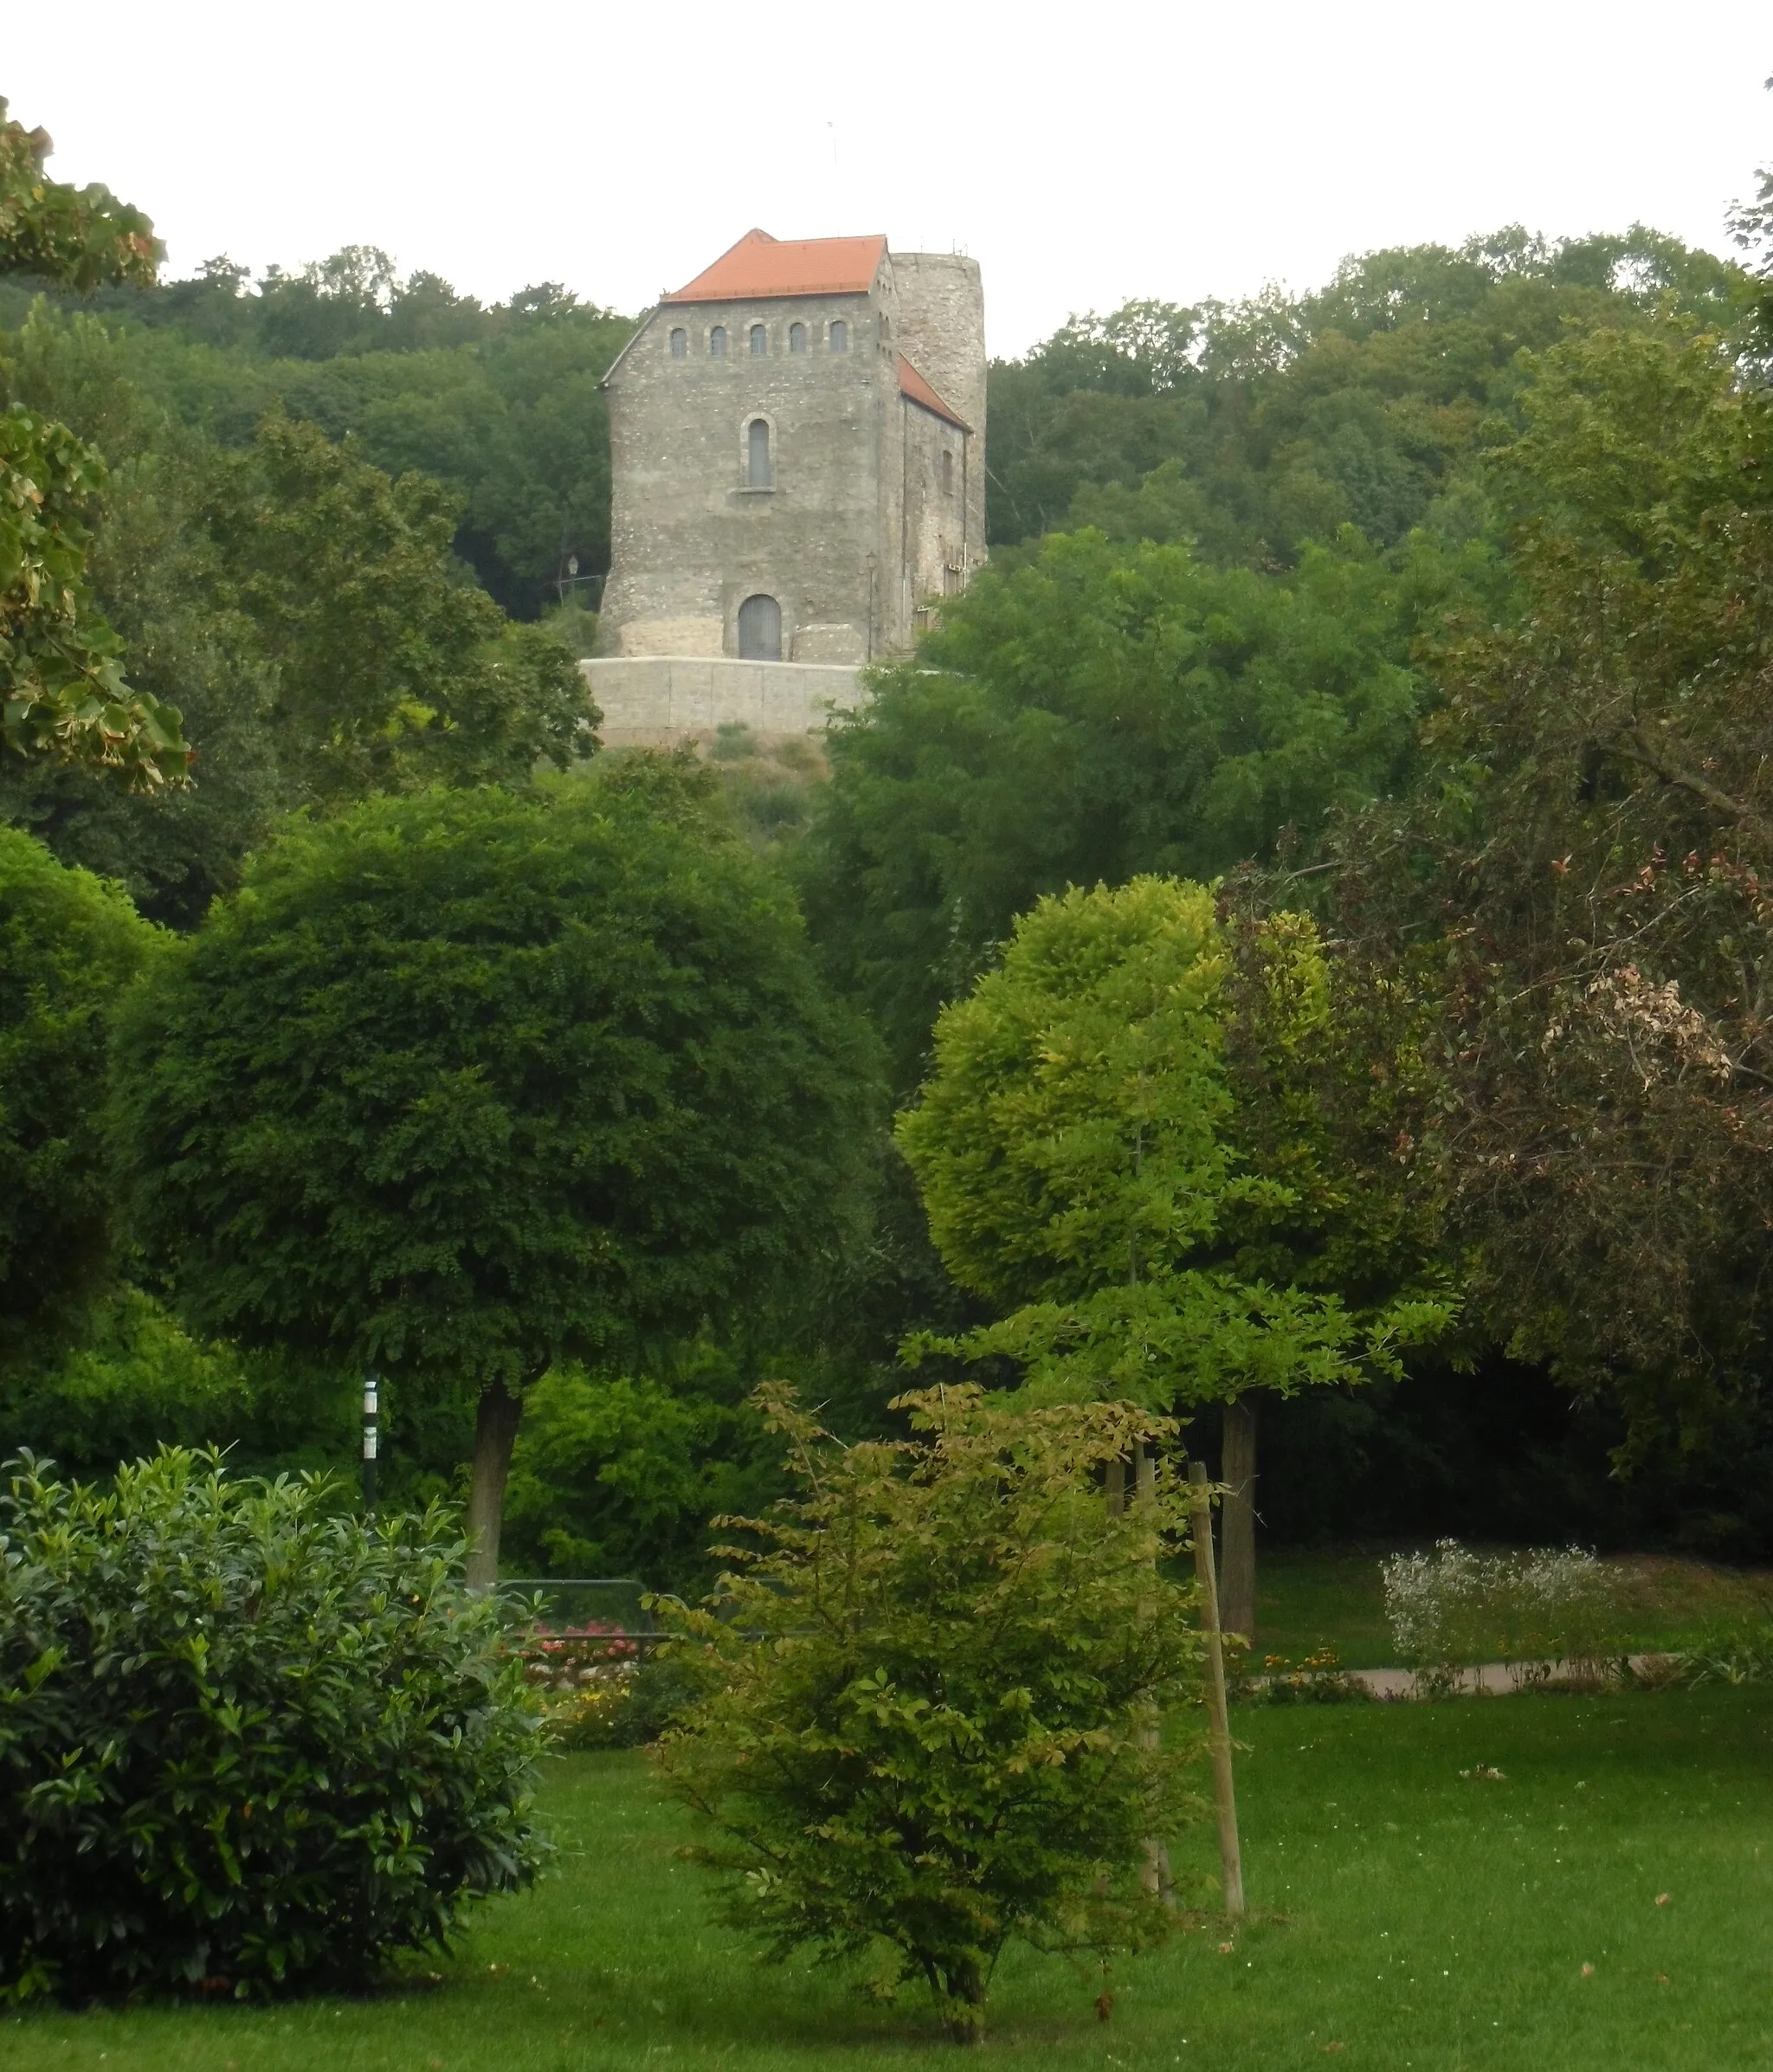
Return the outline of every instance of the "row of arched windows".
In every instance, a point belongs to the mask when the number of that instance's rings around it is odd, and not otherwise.
[[[816,345],[818,328],[797,320],[787,326],[786,345],[790,355],[804,355]],[[849,327],[844,320],[835,320],[825,326],[824,350],[834,354],[848,353],[849,347]],[[769,327],[761,322],[749,326],[746,335],[750,357],[766,357],[770,350]],[[715,324],[706,334],[706,355],[718,358],[728,356],[729,335],[726,326]],[[670,356],[678,359],[689,357],[690,335],[686,327],[672,327],[667,339]]]

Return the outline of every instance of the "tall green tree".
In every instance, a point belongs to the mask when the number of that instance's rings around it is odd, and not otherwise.
[[[361,459],[351,440],[335,446],[316,428],[274,413],[261,424],[254,450],[229,468],[210,518],[241,611],[252,622],[277,676],[269,719],[287,766],[298,768],[311,795],[326,804],[435,781],[475,783],[525,777],[539,759],[561,766],[593,746],[594,708],[572,656],[539,629],[512,626],[496,604],[461,573],[452,551],[457,503],[438,483],[412,474],[394,481]]]
[[[1672,320],[1651,328],[1601,332],[1555,346],[1534,364],[1524,435],[1494,458],[1491,488],[1509,524],[1521,609],[1445,641],[1433,665],[1446,694],[1428,735],[1431,763],[1414,799],[1370,814],[1344,852],[1343,923],[1383,953],[1427,959],[1442,1021],[1443,1142],[1482,1309],[1518,1355],[1545,1360],[1571,1389],[1615,1393],[1644,1448],[1765,1386],[1770,1342],[1763,1235],[1773,1213],[1773,1060],[1766,1029],[1773,971],[1766,887],[1773,881],[1773,410],[1723,339]]]
[[[1183,546],[1123,545],[1087,533],[1054,537],[984,571],[921,645],[915,662],[882,675],[870,704],[831,736],[832,784],[797,864],[813,928],[841,983],[867,1005],[888,1038],[901,1088],[916,1084],[938,1008],[987,968],[1015,917],[1045,894],[1155,872],[1208,878],[1248,858],[1313,859],[1332,813],[1399,787],[1413,766],[1425,687],[1409,662],[1415,629],[1493,575],[1483,550],[1425,535],[1400,568],[1351,539],[1311,552],[1286,578],[1208,567]]]
[[[125,683],[118,638],[95,610],[86,580],[86,507],[104,486],[103,461],[65,428],[15,407],[0,413],[0,739],[12,753],[94,765],[118,773],[130,786],[151,790],[181,779],[188,759],[176,710]],[[0,277],[22,274],[82,291],[101,281],[152,281],[159,254],[147,219],[96,185],[80,191],[44,177],[51,140],[41,127],[26,132],[0,98]]]
[[[1370,1117],[1365,1152],[1336,1130],[1320,1075],[1336,1046],[1325,959],[1309,921],[1277,916],[1254,946],[1238,1007],[1255,1056],[1235,1073],[1227,1061],[1236,959],[1206,889],[1147,876],[1119,888],[1045,899],[1018,922],[999,965],[938,1020],[933,1075],[898,1124],[898,1140],[918,1179],[937,1246],[955,1279],[1001,1309],[999,1320],[957,1338],[914,1340],[912,1351],[1015,1362],[1031,1399],[1104,1397],[1169,1413],[1397,1372],[1401,1352],[1444,1332],[1453,1308],[1426,1255],[1426,1230],[1387,1171],[1377,1139],[1389,1117]],[[1250,1632],[1254,1572],[1245,1518],[1226,1579],[1227,1624]]]
[[[130,381],[119,342],[90,314],[63,319],[40,303],[27,323],[0,344],[0,403],[12,402],[58,422],[108,456],[104,487],[87,513],[92,534],[85,570],[97,608],[122,641],[132,684],[180,711],[182,732],[194,755],[189,783],[133,791],[87,768],[24,757],[0,758],[0,817],[39,835],[61,858],[124,883],[143,913],[180,927],[194,926],[215,894],[236,883],[240,857],[262,839],[274,817],[301,800],[300,758],[292,746],[287,771],[270,722],[275,675],[254,625],[244,615],[206,516],[216,486],[218,456],[207,440],[184,429]]]
[[[760,1304],[841,1237],[847,1178],[867,1126],[867,1045],[816,982],[792,900],[719,822],[700,779],[647,765],[538,795],[480,790],[376,799],[324,823],[293,828],[134,997],[119,1039],[119,1130],[138,1236],[199,1328],[346,1365],[378,1363],[399,1390],[466,1392],[479,1406],[469,1510],[478,1580],[496,1575],[503,1494],[525,1391],[553,1364],[574,1356],[622,1362],[648,1331],[684,1331]]]

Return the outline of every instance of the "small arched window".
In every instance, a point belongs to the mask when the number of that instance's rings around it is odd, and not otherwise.
[[[747,428],[746,453],[746,480],[748,487],[755,488],[770,487],[772,480],[770,429],[767,420],[760,417],[751,421]]]
[[[945,449],[942,453],[940,468],[942,490],[945,494],[952,494],[954,485],[954,464],[952,451]]]
[[[725,357],[726,353],[727,338],[725,328],[720,326],[715,326],[710,330],[708,347],[710,357]]]
[[[828,332],[828,350],[834,353],[846,353],[848,350],[848,328],[846,321],[838,319],[830,324]]]
[[[738,658],[772,662],[781,661],[781,615],[778,602],[766,594],[756,594],[744,600],[738,613]]]
[[[686,330],[680,327],[674,327],[669,332],[669,352],[671,358],[680,358],[687,357],[687,334]]]
[[[767,332],[765,326],[761,323],[751,325],[749,334],[750,352],[752,357],[764,357],[767,352]]]
[[[804,323],[796,322],[790,325],[788,336],[789,348],[791,354],[805,354],[808,344],[807,330]]]

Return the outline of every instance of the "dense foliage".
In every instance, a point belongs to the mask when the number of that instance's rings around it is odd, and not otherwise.
[[[1773,604],[1773,508],[1766,481],[1773,423],[1765,393],[1744,387],[1720,340],[1673,325],[1574,339],[1542,356],[1525,398],[1527,431],[1492,465],[1523,597],[1517,616],[1452,629],[1436,660],[1447,701],[1427,733],[1433,763],[1410,800],[1374,814],[1345,848],[1341,908],[1380,956],[1432,944],[1444,1017],[1447,1154],[1486,1312],[1522,1354],[1549,1359],[1568,1384],[1622,1391],[1648,1443],[1673,1415],[1704,1421],[1765,1377],[1768,1340],[1759,1234],[1772,1210],[1773,1125],[1765,1022],[1773,815],[1765,795]]]
[[[537,627],[514,625],[465,575],[452,546],[458,499],[416,474],[394,480],[367,463],[353,440],[332,444],[312,425],[270,413],[237,451],[186,431],[127,377],[126,352],[89,316],[62,323],[39,311],[17,332],[0,365],[0,391],[62,421],[110,456],[88,568],[94,594],[126,646],[132,680],[178,703],[197,756],[191,784],[166,797],[132,797],[78,772],[19,764],[0,774],[5,811],[38,829],[62,857],[119,877],[153,916],[189,927],[285,810],[308,803],[332,809],[371,791],[408,790],[427,783],[523,782],[537,763],[563,765],[590,747],[596,714],[568,650]]]
[[[143,1991],[257,1994],[306,1985],[371,1983],[397,1954],[442,1945],[472,1899],[528,1883],[543,1852],[528,1816],[538,1725],[519,1665],[503,1654],[496,1610],[459,1587],[461,1546],[450,1519],[437,1510],[370,1528],[336,1513],[324,1484],[231,1482],[216,1457],[171,1450],[120,1470],[110,1494],[55,1481],[46,1468],[17,1464],[0,1507],[0,1993],[15,1999],[50,1992],[72,2000]]]
[[[245,448],[265,415],[278,408],[337,442],[353,435],[365,460],[393,477],[420,472],[453,493],[456,548],[487,591],[520,619],[576,597],[596,605],[596,577],[609,565],[608,407],[600,380],[634,329],[631,320],[580,302],[553,283],[532,287],[487,309],[431,274],[399,278],[385,253],[355,246],[294,274],[273,269],[256,285],[225,260],[211,261],[193,279],[152,287],[119,287],[87,299],[100,322],[117,333],[132,381],[183,425],[225,448]],[[0,321],[19,322],[28,303],[23,294],[0,303]]]
[[[64,427],[16,408],[0,411],[0,739],[13,754],[58,760],[117,774],[133,789],[153,791],[182,778],[187,760],[177,711],[124,682],[117,637],[95,610],[84,575],[88,535],[81,513],[104,484],[103,462]],[[146,218],[97,185],[78,191],[43,176],[50,140],[43,130],[24,131],[0,97],[0,279],[23,273],[84,292],[103,281],[144,285],[153,279],[159,251]]]
[[[156,938],[117,888],[60,865],[35,840],[14,829],[0,829],[0,1362],[13,1363],[44,1333],[68,1333],[111,1262],[114,1185],[101,1137],[109,1012],[119,991],[150,961]]]
[[[937,1010],[986,969],[1016,917],[1043,895],[1151,871],[1208,878],[1248,858],[1311,861],[1332,814],[1401,787],[1413,769],[1427,685],[1411,666],[1412,637],[1447,604],[1494,584],[1486,552],[1427,535],[1394,567],[1351,539],[1308,552],[1296,573],[1282,578],[1207,567],[1183,545],[1120,545],[1090,533],[1057,536],[985,570],[920,646],[916,663],[885,673],[867,710],[831,736],[832,785],[798,867],[811,920],[834,969],[888,1031],[902,1088],[915,1084]]]
[[[1231,957],[1209,894],[1197,886],[1143,876],[1124,886],[1042,900],[1016,925],[1000,965],[938,1022],[935,1073],[898,1125],[899,1141],[918,1178],[936,1243],[957,1279],[1008,1313],[954,1344],[970,1359],[1008,1356],[1024,1366],[1034,1397],[1101,1395],[1164,1411],[1246,1393],[1356,1380],[1370,1366],[1396,1370],[1399,1348],[1435,1338],[1450,1318],[1425,1255],[1433,1234],[1391,1207],[1356,1163],[1338,1161],[1302,1067],[1327,1023],[1328,981],[1313,929],[1299,917],[1276,916],[1260,940],[1262,992],[1256,1036],[1270,1062],[1266,1083],[1226,1067]]]
[[[1187,1591],[1157,1565],[1180,1548],[1186,1503],[1161,1471],[1145,1502],[1112,1514],[1094,1486],[1108,1462],[1160,1435],[1157,1425],[1125,1404],[1015,1411],[965,1386],[907,1397],[915,1440],[836,1448],[783,1391],[765,1397],[771,1421],[789,1436],[800,1497],[754,1521],[706,1610],[675,1612],[679,1657],[699,1676],[705,1694],[659,1750],[665,1780],[706,1823],[699,1857],[724,1875],[732,1920],[762,1935],[770,1953],[874,1958],[879,1985],[924,1979],[957,2040],[977,2040],[993,1969],[1013,1938],[1045,1948],[1123,1950],[1159,1938],[1175,1919],[1138,1875],[1147,1847],[1178,1832],[1184,1748],[1161,1749],[1148,1729],[1156,1709],[1192,1694],[1199,1643]]]
[[[990,539],[1000,545],[1086,524],[1126,539],[1196,539],[1209,560],[1262,567],[1287,565],[1347,524],[1382,547],[1398,544],[1456,488],[1467,462],[1510,424],[1526,376],[1521,349],[1550,347],[1570,329],[1641,322],[1667,300],[1718,324],[1742,306],[1743,279],[1729,264],[1646,230],[1549,242],[1514,227],[1454,249],[1429,245],[1351,256],[1324,288],[1296,296],[1273,288],[1248,303],[1190,308],[1138,300],[1109,315],[1075,318],[1019,361],[993,366],[990,395]]]

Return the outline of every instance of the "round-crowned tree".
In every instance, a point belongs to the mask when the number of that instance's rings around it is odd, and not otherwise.
[[[861,1026],[820,989],[791,895],[732,835],[694,771],[648,758],[554,791],[442,792],[371,801],[333,821],[296,827],[135,996],[119,1028],[116,1101],[135,1230],[200,1328],[344,1362],[375,1363],[410,1386],[473,1388],[479,1398],[469,1513],[472,1580],[494,1580],[504,1487],[525,1389],[558,1359],[595,1356],[635,1332],[680,1329],[760,1301],[837,1238],[839,1204],[866,1134],[871,1055]]]
[[[81,870],[66,868],[36,840],[17,829],[0,829],[0,1346],[13,1352],[42,1330],[63,1326],[104,1271],[108,1255],[111,1190],[101,1132],[108,1018],[115,996],[149,959],[158,932],[139,918],[122,890]]]

